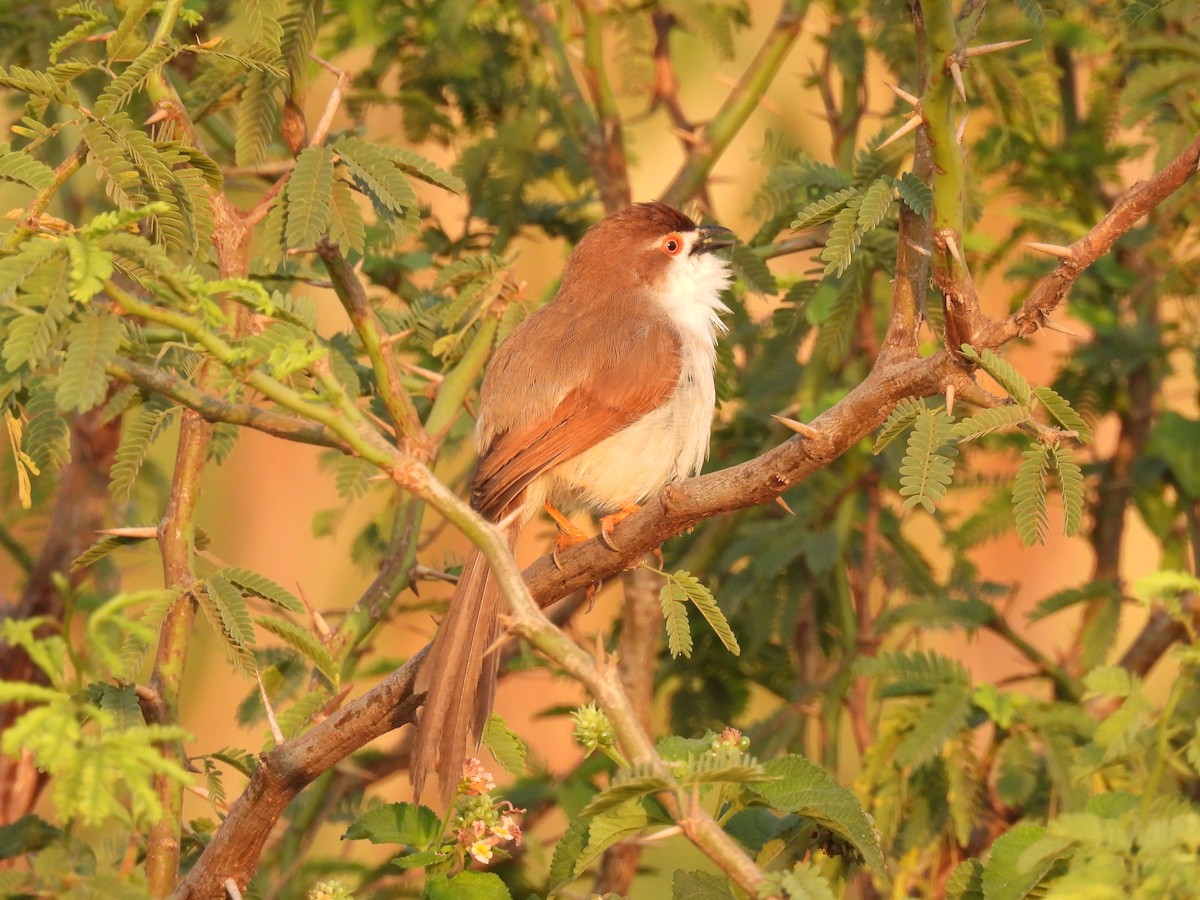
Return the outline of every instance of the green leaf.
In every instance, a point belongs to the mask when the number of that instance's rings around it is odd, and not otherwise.
[[[257,166],[264,161],[268,143],[277,128],[279,113],[277,97],[278,79],[262,71],[253,71],[249,74],[238,109],[235,154],[236,165],[247,167]]]
[[[220,611],[221,620],[227,633],[242,647],[248,647],[254,643],[255,633],[252,620],[242,592],[219,571],[210,575],[207,580],[210,595]]]
[[[334,148],[361,187],[366,191],[378,208],[382,207],[384,212],[399,213],[416,206],[416,195],[403,173],[383,148],[355,136],[337,141]]]
[[[323,146],[307,147],[297,157],[295,167],[285,189],[286,211],[286,225],[285,238],[289,247],[312,247],[329,226],[330,218],[330,204],[334,183],[334,164],[332,150]]]
[[[0,826],[0,860],[9,859],[28,853],[33,853],[43,849],[59,838],[62,833],[60,829],[33,814],[26,814],[14,822]]]
[[[39,190],[50,187],[54,182],[54,171],[24,151],[12,151],[9,143],[1,143],[0,148],[0,180],[15,182]]]
[[[1036,386],[1031,389],[1034,395],[1050,413],[1064,428],[1077,434],[1080,441],[1084,443],[1090,442],[1092,438],[1092,431],[1086,422],[1070,405],[1067,400],[1049,387]]]
[[[122,108],[136,91],[159,69],[182,49],[178,44],[166,42],[149,45],[128,64],[121,74],[110,82],[101,92],[96,101],[94,111],[99,116],[108,116]],[[125,27],[124,21],[121,27]]]
[[[858,231],[863,234],[870,232],[882,222],[891,208],[893,186],[890,178],[882,178],[873,182],[865,192],[858,210],[858,215],[856,225]]]
[[[71,327],[67,336],[67,352],[56,390],[56,402],[59,410],[85,412],[104,401],[108,386],[106,367],[116,356],[123,334],[123,324],[117,316],[93,313],[84,316]]]
[[[1031,420],[1030,412],[1024,407],[1014,404],[1008,404],[992,408],[984,409],[973,415],[956,423],[953,428],[953,433],[960,442],[973,440],[995,431],[1013,428]]]
[[[907,450],[900,469],[901,479],[900,495],[906,497],[902,508],[909,509],[919,504],[927,512],[932,514],[937,503],[951,484],[954,467],[953,457],[958,453],[950,443],[953,433],[953,420],[942,410],[923,408],[915,417],[915,425],[908,439]]]
[[[1074,455],[1071,448],[1061,446],[1050,449],[1049,454],[1053,458],[1055,467],[1058,472],[1064,507],[1064,534],[1070,538],[1078,533],[1084,509],[1084,479],[1081,468],[1074,460]]]
[[[730,260],[736,275],[742,279],[748,290],[761,294],[774,294],[778,292],[778,283],[763,259],[748,246],[737,241],[732,248]]]
[[[528,749],[518,734],[508,727],[500,716],[492,713],[485,727],[482,740],[484,744],[495,759],[507,772],[518,777],[525,774]]]
[[[366,839],[372,843],[402,844],[424,849],[439,841],[442,836],[442,823],[440,818],[432,809],[403,802],[397,802],[378,806],[364,814],[347,829],[343,839],[352,840]]]
[[[911,172],[905,172],[893,183],[903,201],[917,216],[928,217],[932,211],[933,205],[932,189]]]
[[[253,623],[249,618],[243,599],[234,586],[223,578],[218,578],[215,584],[210,576],[207,585],[191,593],[215,633],[222,639],[222,645],[229,660],[242,676],[249,678],[256,670],[256,664],[248,642],[241,636],[247,628],[253,640]],[[226,592],[223,597],[220,591]]]
[[[465,870],[452,877],[444,875],[435,875],[427,879],[421,900],[513,900],[502,879],[494,873]]]
[[[888,651],[880,653],[873,657],[860,657],[853,668],[857,674],[894,683],[884,696],[904,696],[930,694],[945,685],[970,685],[970,676],[966,668],[959,662],[936,652],[917,651],[913,652]]]
[[[86,568],[106,556],[113,551],[122,547],[136,545],[150,538],[110,535],[106,535],[73,560],[70,565],[70,571],[74,572]]]
[[[964,356],[975,361],[1004,388],[1013,399],[1022,407],[1031,408],[1033,403],[1033,389],[1011,364],[991,350],[986,348],[978,352],[968,344],[963,344],[961,349]]]
[[[985,900],[983,892],[982,877],[984,867],[978,859],[966,859],[957,865],[952,871],[946,883],[946,900]]]
[[[639,802],[646,796],[673,788],[676,784],[659,775],[633,772],[622,770],[614,778],[613,783],[607,788],[596,795],[580,813],[581,817],[586,818],[607,813],[632,801]]]
[[[909,397],[901,400],[886,420],[872,448],[872,453],[878,455],[900,434],[911,425],[926,407],[922,401],[916,398]]]
[[[915,769],[940,754],[945,743],[965,726],[971,707],[971,692],[969,686],[961,683],[950,683],[941,686],[935,691],[911,730],[904,737],[895,753],[895,763],[904,768]]]
[[[581,867],[579,863],[588,840],[588,820],[576,817],[569,825],[555,846],[548,874],[548,886],[552,894],[572,881]]]
[[[801,756],[790,755],[765,763],[764,772],[776,779],[750,789],[774,809],[796,813],[830,829],[854,846],[874,873],[881,878],[886,878],[887,867],[875,828],[852,792],[838,785],[827,771]]]
[[[1044,27],[1045,21],[1045,15],[1039,0],[1016,0],[1016,5],[1035,27],[1040,30]]]
[[[981,880],[984,897],[988,900],[1023,900],[1031,895],[1056,862],[1052,859],[1044,861],[1040,866],[1027,870],[1021,869],[1020,860],[1025,851],[1045,835],[1045,827],[1033,824],[1018,824],[1002,835],[993,843],[987,864]]]
[[[221,569],[216,573],[238,586],[248,593],[266,600],[294,614],[302,615],[306,613],[306,607],[297,597],[276,582],[264,576],[241,567],[229,566]]]
[[[779,890],[790,900],[836,900],[832,886],[811,860],[804,860],[796,864],[791,871],[774,873],[769,873],[767,882],[760,887],[758,896],[764,898],[778,896]]]
[[[161,433],[163,423],[174,416],[177,408],[159,409],[143,406],[127,419],[110,473],[109,493],[117,503],[127,502],[147,453],[156,436]]]
[[[827,276],[832,275],[841,276],[849,266],[854,252],[860,241],[862,233],[858,226],[858,215],[863,198],[863,194],[857,194],[846,202],[845,206],[835,215],[826,244],[819,257],[827,263],[823,273]]]
[[[672,900],[736,900],[725,879],[711,873],[702,871],[688,871],[677,869],[673,872],[672,885]]]
[[[662,588],[659,597],[667,633],[669,650],[673,658],[681,656],[690,657],[693,645],[685,602],[687,594],[677,581],[669,579]]]
[[[740,648],[737,640],[729,625],[728,620],[718,606],[714,596],[710,590],[691,574],[682,569],[666,577],[677,584],[687,598],[697,607],[726,649],[735,656],[740,654]]]
[[[588,831],[588,841],[576,868],[583,868],[607,849],[621,840],[638,835],[653,823],[641,799],[633,799],[597,814],[590,821]]]
[[[300,654],[334,685],[340,684],[340,669],[326,647],[310,632],[298,625],[285,619],[275,617],[261,616],[254,619],[254,623],[283,640]]]
[[[1018,468],[1013,489],[1013,505],[1018,534],[1026,547],[1043,541],[1048,521],[1045,474],[1048,456],[1045,448],[1035,442],[1022,453],[1022,460]]]
[[[860,191],[855,188],[846,188],[812,203],[802,209],[791,223],[791,228],[795,230],[805,229],[832,219],[846,206],[849,201],[860,196]]]
[[[81,303],[89,303],[92,297],[103,290],[105,281],[113,274],[113,258],[111,254],[90,241],[71,239],[63,242],[68,251],[71,267],[71,281],[70,296]]]
[[[330,239],[344,253],[363,253],[366,242],[366,231],[362,213],[355,199],[354,192],[348,183],[338,177],[333,183],[330,201],[328,230]]]
[[[69,290],[70,283],[66,257],[55,255],[43,263],[41,267],[24,279],[22,291],[31,303],[43,307],[36,311],[22,306],[23,314],[9,320],[7,325],[8,333],[3,342],[3,355],[6,371],[13,372],[25,366],[33,368],[46,362],[51,349],[59,335],[62,324],[72,306]]]
[[[379,147],[383,152],[403,171],[428,183],[438,186],[455,193],[461,193],[466,190],[466,185],[461,178],[443,169],[414,151],[398,147]]]

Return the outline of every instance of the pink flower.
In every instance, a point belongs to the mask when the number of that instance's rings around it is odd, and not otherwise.
[[[492,775],[484,769],[482,763],[476,758],[464,759],[462,777],[458,787],[460,793],[473,796],[481,796],[490,792],[495,789],[496,785]]]

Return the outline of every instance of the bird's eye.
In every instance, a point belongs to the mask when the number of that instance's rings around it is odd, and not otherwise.
[[[683,242],[681,237],[676,233],[671,233],[664,238],[662,242],[661,248],[664,253],[669,256],[674,256],[679,254],[683,247]]]

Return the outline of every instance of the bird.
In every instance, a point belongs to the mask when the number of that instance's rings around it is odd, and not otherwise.
[[[607,216],[587,230],[567,260],[558,290],[552,300],[517,326],[495,351],[481,386],[475,432],[478,461],[472,481],[471,505],[479,514],[503,527],[511,551],[523,526],[543,508],[560,527],[556,550],[586,537],[565,516],[581,509],[600,516],[601,537],[609,543],[616,524],[671,482],[698,474],[707,456],[715,404],[716,342],[726,328],[719,316],[729,311],[721,297],[731,280],[729,262],[714,252],[732,245],[732,231],[717,224],[701,224],[665,203],[641,202]],[[442,809],[448,805],[469,749],[477,748],[492,710],[497,678],[503,599],[480,550],[471,549],[416,680],[415,691],[426,693],[412,744],[410,774],[416,803],[433,776]]]

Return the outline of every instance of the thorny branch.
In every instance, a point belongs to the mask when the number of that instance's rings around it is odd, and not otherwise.
[[[512,584],[512,560],[503,561],[499,542],[484,526],[457,512],[453,521],[489,552],[489,559],[501,563],[497,573],[510,600],[518,593],[545,607],[575,590],[636,565],[652,549],[707,518],[770,501],[837,458],[883,422],[891,408],[902,398],[932,396],[953,384],[961,395],[971,394],[974,383],[956,355],[944,349],[927,358],[908,355],[881,358],[867,378],[845,398],[809,424],[810,437],[796,436],[757,458],[737,466],[672,485],[618,527],[613,536],[616,551],[596,538],[560,554],[561,570],[546,556],[525,569],[523,586]],[[423,657],[423,650],[397,672],[305,733],[264,756],[246,791],[235,803],[203,855],[181,885],[176,897],[213,897],[215,888],[230,876],[245,884],[277,818],[292,798],[321,772],[383,733],[411,722],[421,699],[412,695],[413,676]],[[1073,256],[1039,286],[1022,309],[1056,309],[1079,274],[1146,212],[1184,184],[1195,172],[1200,156],[1200,136],[1175,161],[1149,179],[1130,188],[1107,217],[1073,246]],[[1042,316],[1016,314],[1004,325],[985,328],[976,336],[976,346],[994,348],[1040,327]],[[526,622],[515,629],[541,645],[562,636],[548,622],[544,631]],[[585,653],[574,662],[589,685],[596,681]],[[635,738],[631,758],[644,758],[648,745]],[[396,476],[414,486],[412,473]]]

